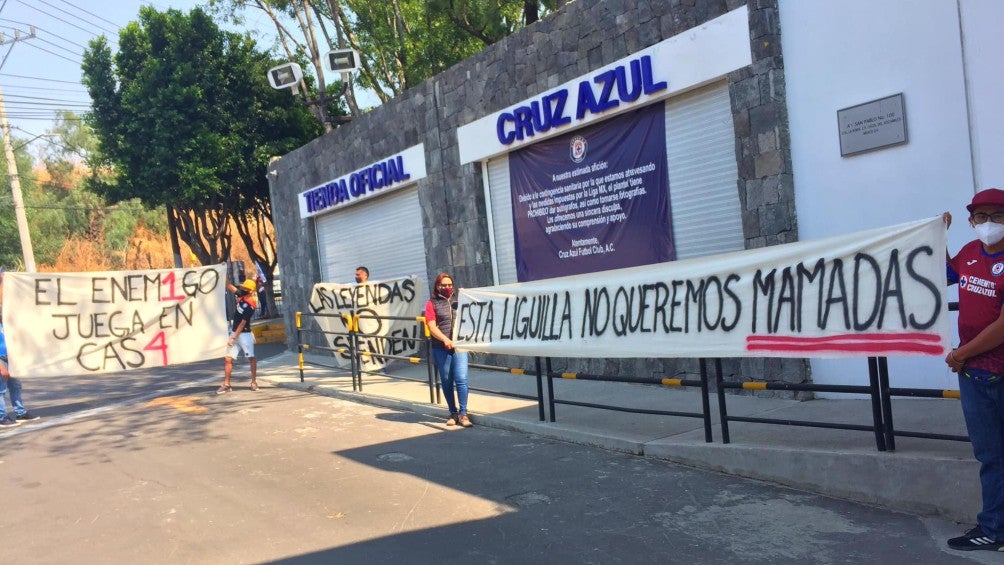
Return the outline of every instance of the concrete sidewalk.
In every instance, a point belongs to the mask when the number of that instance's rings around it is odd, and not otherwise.
[[[896,451],[877,452],[873,432],[736,422],[729,422],[731,444],[723,444],[716,399],[712,394],[713,443],[705,442],[704,422],[699,418],[629,413],[557,404],[555,422],[540,421],[537,402],[473,391],[468,404],[474,424],[512,430],[677,462],[690,466],[774,482],[814,492],[916,514],[938,515],[964,523],[973,523],[980,506],[979,467],[967,442],[896,437]],[[330,367],[331,358],[307,357],[302,384],[295,353],[285,352],[259,367],[259,378],[283,387],[447,418],[446,404],[431,405],[426,366],[395,363],[387,372],[416,381],[364,375],[362,392],[353,392],[349,371]],[[701,391],[647,385],[555,379],[555,399],[655,410],[700,413]],[[872,422],[870,399],[797,401],[726,394],[728,415],[866,425]],[[958,435],[967,434],[958,400],[894,398],[893,413],[896,430]],[[472,369],[468,379],[473,387],[536,397],[536,377]]]

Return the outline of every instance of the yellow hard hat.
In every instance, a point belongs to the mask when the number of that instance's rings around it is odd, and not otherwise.
[[[241,285],[241,287],[247,290],[252,293],[256,291],[257,286],[254,280],[250,279],[246,279]]]

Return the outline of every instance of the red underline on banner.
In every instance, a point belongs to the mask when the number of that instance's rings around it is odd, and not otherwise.
[[[941,343],[941,336],[916,332],[899,334],[878,333],[864,334],[848,334],[824,337],[758,336],[747,336],[747,351],[798,352],[842,352],[878,354],[885,352],[939,354],[944,353],[945,349]]]

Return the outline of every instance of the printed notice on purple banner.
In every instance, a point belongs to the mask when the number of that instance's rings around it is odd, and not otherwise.
[[[663,105],[655,104],[586,128],[514,151],[509,157],[517,278],[521,282],[671,261],[675,258],[668,191],[665,120]]]

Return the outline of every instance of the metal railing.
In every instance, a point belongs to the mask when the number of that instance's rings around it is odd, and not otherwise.
[[[843,385],[765,381],[726,381],[723,376],[721,359],[699,358],[699,379],[624,376],[552,371],[552,359],[535,357],[535,371],[487,364],[469,363],[469,368],[536,377],[536,396],[486,388],[469,386],[469,390],[503,396],[537,401],[540,421],[546,421],[545,403],[550,416],[550,422],[556,422],[556,408],[558,404],[631,413],[703,419],[705,442],[713,442],[709,366],[713,362],[715,370],[714,380],[722,442],[731,443],[730,422],[738,422],[873,432],[877,451],[895,451],[895,436],[957,441],[969,441],[967,436],[899,430],[894,429],[891,396],[938,398],[959,398],[958,391],[929,389],[889,387],[888,360],[883,357],[867,357],[869,385]],[[304,351],[314,349],[340,354],[349,358],[354,391],[363,392],[363,374],[425,383],[430,387],[430,404],[440,404],[441,390],[438,372],[432,362],[431,337],[424,317],[402,317],[367,315],[342,315],[306,314],[296,312],[300,381],[304,380]],[[871,403],[872,420],[870,424],[768,418],[730,415],[725,391],[729,389],[742,390],[776,390],[860,394],[867,395]],[[667,387],[698,387],[701,393],[701,412],[693,412],[652,409],[557,398],[553,379],[631,383]],[[418,321],[424,326],[423,349],[424,357],[389,354],[363,350],[360,345],[360,338],[396,339],[414,341],[414,338],[389,336],[360,331],[360,319]],[[424,380],[362,368],[365,358],[406,361],[413,364],[427,363],[428,378]],[[301,315],[339,317],[346,324],[347,332],[338,332],[302,329]],[[341,348],[305,345],[302,338],[305,332],[347,336],[349,346]],[[546,398],[543,387],[544,375],[548,383]]]

